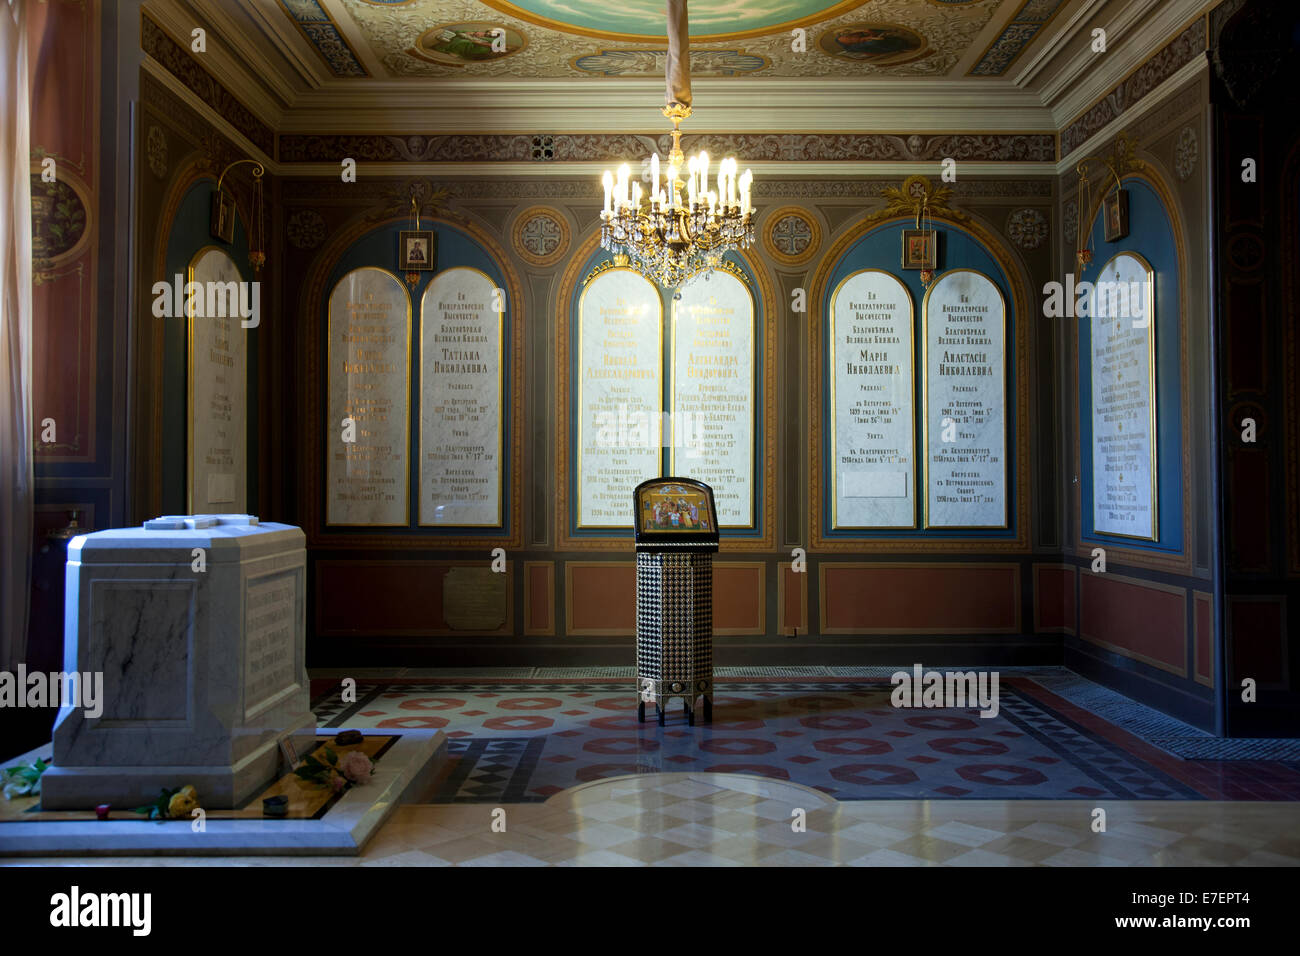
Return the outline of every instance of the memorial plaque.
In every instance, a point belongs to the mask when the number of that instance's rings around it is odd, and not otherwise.
[[[409,386],[411,318],[410,300],[401,281],[387,270],[365,266],[347,273],[334,288],[329,299],[328,399],[324,438],[327,451],[327,525],[405,526],[409,521]]]
[[[902,281],[886,272],[869,268],[844,278],[833,294],[830,309],[831,467],[833,479],[833,528],[914,528],[916,520],[915,497],[913,308],[911,296]]]
[[[505,624],[507,613],[507,574],[494,572],[487,567],[457,567],[449,570],[443,580],[443,618],[448,627],[460,631],[496,631]]]
[[[679,290],[681,298],[673,301],[671,435],[671,474],[691,477],[713,487],[719,527],[753,528],[756,403],[754,301],[742,278],[718,269],[705,277],[699,275]]]
[[[504,294],[490,277],[475,268],[457,267],[438,273],[425,289],[421,306],[420,487],[419,523],[423,526],[494,527],[502,524],[503,388],[503,356]]]
[[[648,280],[627,268],[612,268],[595,275],[584,290],[579,303],[577,364],[574,373],[577,380],[577,523],[579,528],[631,528],[633,524],[633,490],[642,481],[661,474],[662,382],[662,301],[656,287]]]
[[[189,380],[187,462],[188,510],[192,513],[244,513],[247,508],[247,337],[238,308],[228,307],[239,302],[237,288],[244,281],[234,260],[222,249],[207,246],[196,255],[188,268],[188,282],[198,283],[200,290],[188,306],[188,376]],[[225,307],[207,308],[208,303]]]
[[[924,299],[925,438],[926,460],[926,528],[1007,528],[1008,522],[1006,451],[1006,309],[1001,291],[989,277],[972,270],[960,269],[947,272],[935,281]]]
[[[1092,469],[1093,532],[1155,541],[1158,536],[1157,504],[1158,486],[1156,429],[1154,271],[1139,255],[1125,252],[1114,257],[1101,268],[1090,300]]]

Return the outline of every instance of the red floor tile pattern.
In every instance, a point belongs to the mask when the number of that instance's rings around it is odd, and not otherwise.
[[[971,710],[897,710],[888,705],[889,682],[874,678],[765,678],[719,679],[714,724],[686,727],[679,710],[672,710],[667,728],[637,724],[628,679],[409,679],[360,684],[357,704],[345,705],[333,694],[317,700],[320,722],[329,726],[432,727],[448,731],[453,761],[438,800],[541,799],[566,787],[612,775],[680,769],[754,773],[805,783],[842,799],[943,797],[1300,800],[1300,771],[1286,763],[1183,761],[1023,678],[1003,678],[1003,713],[987,721]]]

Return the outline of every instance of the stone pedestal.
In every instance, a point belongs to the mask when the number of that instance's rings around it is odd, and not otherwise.
[[[92,717],[85,707],[62,706],[53,733],[54,764],[42,777],[42,806],[47,809],[86,809],[103,802],[122,810],[155,801],[161,788],[194,784],[204,808],[223,809],[237,806],[267,784],[280,766],[279,741],[291,736],[299,752],[305,752],[316,733],[305,667],[305,537],[300,529],[243,515],[204,515],[157,518],[140,528],[106,530],[74,538],[67,551],[64,671],[103,674],[102,712]]]

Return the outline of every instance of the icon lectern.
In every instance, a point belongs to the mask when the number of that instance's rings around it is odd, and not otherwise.
[[[638,721],[644,723],[646,702],[654,702],[660,726],[664,725],[667,699],[678,696],[683,700],[689,726],[694,724],[696,698],[703,697],[705,720],[712,720],[712,559],[720,544],[713,491],[707,484],[687,478],[665,477],[642,482],[634,491],[637,574],[637,665]]]

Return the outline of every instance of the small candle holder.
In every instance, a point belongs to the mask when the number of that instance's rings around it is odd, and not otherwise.
[[[277,795],[263,799],[263,815],[266,817],[283,817],[287,816],[289,803],[287,795]]]
[[[95,807],[96,818],[101,821],[108,821],[111,808],[111,804],[100,804]]]

